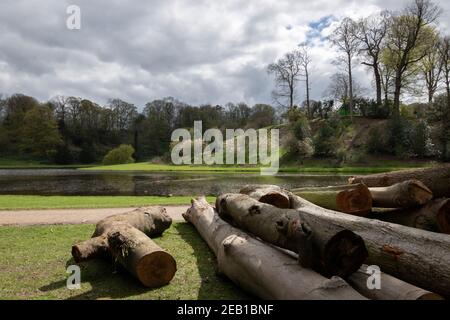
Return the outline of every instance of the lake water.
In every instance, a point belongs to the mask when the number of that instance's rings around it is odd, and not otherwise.
[[[126,172],[70,170],[64,169],[31,169],[21,170],[0,170],[0,194],[43,195],[164,195],[217,195],[222,193],[237,192],[246,184],[275,184],[287,188],[311,186],[324,186],[345,184],[349,175],[321,174],[285,174],[281,173],[275,176],[261,176],[257,173],[251,174],[245,173],[203,173],[181,172]]]

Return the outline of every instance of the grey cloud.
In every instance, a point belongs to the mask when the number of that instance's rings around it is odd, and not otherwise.
[[[129,0],[68,1],[52,0],[31,1],[21,0],[2,0],[0,4],[0,93],[11,94],[17,92],[33,95],[44,101],[57,94],[82,96],[104,104],[111,97],[119,97],[141,106],[150,100],[170,95],[192,104],[246,101],[250,103],[271,103],[272,80],[266,72],[266,66],[308,38],[308,31],[314,47],[313,53],[312,96],[317,99],[321,97],[335,68],[330,62],[333,51],[322,37],[322,24],[311,33],[311,25],[332,16],[338,18],[348,14],[367,14],[380,8],[398,9],[408,1],[394,2],[386,0],[334,1],[255,0],[251,1],[192,1],[170,0],[135,1]],[[82,11],[82,29],[77,32],[66,29],[66,9],[69,4],[78,4]],[[358,78],[366,87],[371,85],[370,73],[361,67],[356,72]],[[441,4],[446,11],[441,19],[442,28],[448,28],[450,3]],[[300,88],[299,97],[303,96],[304,88]]]

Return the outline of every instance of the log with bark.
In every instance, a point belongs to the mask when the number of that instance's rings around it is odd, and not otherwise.
[[[386,187],[373,187],[369,188],[373,201],[373,206],[383,208],[408,208],[423,205],[433,198],[433,194],[430,189],[420,181],[415,179],[405,181]]]
[[[396,210],[383,210],[375,211],[368,216],[370,218],[403,225],[415,228],[436,232],[450,234],[450,199],[444,198],[431,200],[422,207]]]
[[[368,271],[369,266],[363,265],[360,269],[349,277],[348,281],[352,286],[356,290],[364,296],[373,300],[444,300],[441,296],[432,292],[420,288],[403,281],[383,272],[380,271],[379,288],[369,289],[368,282],[374,284],[370,278],[372,273]]]
[[[364,216],[371,212],[372,206],[372,196],[367,187],[363,184],[356,184],[352,185],[326,187],[300,188],[292,189],[291,192],[321,207],[350,214],[361,216]],[[287,201],[287,202],[289,206],[289,201]]]
[[[153,207],[139,209],[126,213],[109,217],[99,222],[91,239],[75,245],[72,248],[72,254],[74,259],[77,263],[91,259],[101,257],[111,257],[141,281],[142,284],[149,287],[158,287],[169,283],[173,277],[176,271],[176,263],[173,257],[153,242],[149,237],[154,237],[159,236],[171,225],[172,221],[170,217],[166,214],[166,210],[161,207]]]
[[[270,185],[258,186],[255,187],[251,185],[248,185],[243,188],[240,191],[241,194],[245,194],[263,203],[270,204],[282,209],[290,209],[290,200],[288,196],[284,194],[279,192],[279,187]]]
[[[240,287],[262,299],[289,299],[293,300],[306,299],[360,300],[365,298],[348,285],[345,281],[338,277],[327,279],[312,270],[303,268],[290,257],[279,250],[257,239],[234,227],[222,220],[212,206],[208,204],[204,197],[192,201],[192,205],[183,216],[187,222],[192,223],[217,257],[218,269]]]
[[[373,271],[366,265],[362,265],[360,269],[348,277],[347,281],[354,289],[367,298],[374,300],[443,300],[443,297],[437,294],[420,288],[382,272],[379,272],[379,287],[371,289],[369,288],[369,284],[374,285],[374,279],[369,277],[373,276]],[[278,249],[295,259],[299,259],[296,253],[277,247]]]
[[[356,176],[349,178],[349,183],[363,183],[370,187],[385,187],[408,180],[415,179],[419,180],[428,187],[436,198],[445,197],[450,197],[450,165],[436,167],[419,169],[413,169],[384,173],[362,176]]]
[[[265,241],[275,245],[299,253],[299,263],[305,267],[310,267],[327,277],[336,275],[344,278],[359,269],[368,255],[363,240],[354,233],[344,228],[333,226],[325,226],[321,223],[311,221],[296,210],[278,208],[270,204],[263,203],[245,194],[226,194],[218,197],[216,201],[216,208],[221,218],[258,237]],[[245,188],[240,192],[248,192],[259,199],[263,191],[257,193],[249,192],[251,188]],[[265,188],[267,192],[273,193],[272,190]]]
[[[450,235],[440,234],[376,220],[346,214],[321,208],[277,186],[271,186],[273,193],[276,189],[283,194],[289,196],[291,207],[299,211],[309,224],[321,225],[325,228],[344,228],[354,232],[363,238],[369,253],[366,263],[372,265],[378,265],[382,271],[414,285],[441,295],[450,298]],[[261,189],[268,187],[263,185]]]
[[[380,266],[382,271],[422,288],[450,298],[450,241],[449,236],[376,220],[359,217],[326,210],[311,204],[297,196],[291,195],[291,206],[302,212],[307,212],[309,216],[329,225],[336,225],[351,230],[363,238],[369,253],[366,263]]]

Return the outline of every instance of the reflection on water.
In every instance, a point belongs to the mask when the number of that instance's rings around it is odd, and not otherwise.
[[[237,192],[243,186],[247,184],[275,184],[287,188],[310,186],[325,186],[343,184],[347,182],[348,175],[294,174],[285,174],[281,173],[275,176],[261,176],[257,173],[253,174],[233,173],[203,173],[181,172],[120,172],[47,169],[31,170],[0,170],[0,194],[47,195],[174,195],[216,195],[226,192]]]

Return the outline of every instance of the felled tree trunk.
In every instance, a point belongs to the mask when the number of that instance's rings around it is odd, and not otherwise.
[[[338,277],[328,279],[309,269],[303,268],[287,255],[280,251],[258,240],[225,222],[219,216],[203,197],[192,201],[192,205],[184,215],[185,220],[192,223],[217,257],[218,269],[240,287],[262,299],[288,299],[292,300],[309,299],[328,299],[359,300],[365,298],[348,285],[345,281]]]
[[[369,215],[369,218],[380,220],[429,231],[450,234],[450,199],[446,198],[442,198],[429,201],[424,206],[417,208],[394,210],[388,211],[374,212]]]
[[[349,178],[349,183],[363,183],[370,187],[385,187],[408,180],[415,179],[419,180],[428,187],[436,198],[445,197],[450,197],[450,165],[436,167],[419,169],[414,169],[383,173],[364,176],[356,176]]]
[[[360,269],[349,277],[348,281],[352,286],[355,289],[364,296],[373,300],[442,300],[442,297],[434,293],[417,287],[394,277],[388,274],[381,272],[379,282],[379,288],[369,289],[368,283],[374,285],[374,280],[370,279],[373,274],[367,272],[369,266],[363,265]]]
[[[291,192],[321,207],[350,214],[361,216],[367,215],[372,210],[372,198],[371,194],[366,186],[362,184],[354,184],[355,185],[325,187],[309,188],[302,188],[292,189]]]
[[[386,187],[373,187],[369,188],[371,194],[373,199],[373,206],[383,208],[408,208],[423,205],[433,198],[433,194],[429,188],[420,181],[415,179],[405,181]]]
[[[299,211],[309,224],[321,225],[325,228],[332,226],[351,230],[363,238],[369,253],[366,263],[372,265],[378,265],[383,271],[404,281],[446,297],[450,297],[450,248],[450,236],[421,230],[381,221],[346,214],[321,208],[277,186],[271,186],[273,193],[278,187],[278,192],[289,196],[291,207]],[[262,190],[268,186],[261,186]]]
[[[266,185],[268,186],[256,186],[248,185],[241,189],[239,193],[248,195],[253,198],[258,200],[258,201],[276,206],[277,208],[288,209],[290,208],[290,201],[288,196],[284,194],[279,192],[279,188],[276,186]]]
[[[380,271],[379,288],[369,289],[369,285],[376,285],[375,280],[373,277],[373,271],[369,269],[369,265],[362,265],[360,269],[348,277],[347,281],[354,289],[367,298],[374,300],[442,300],[443,298],[439,295],[417,287],[394,277],[385,273],[381,272]],[[290,251],[281,248],[277,248],[296,260],[298,258],[296,254]]]
[[[139,279],[144,286],[153,287],[157,287],[167,284],[173,277],[176,271],[176,263],[173,257],[154,243],[149,237],[153,237],[161,235],[166,229],[170,227],[172,220],[166,213],[165,209],[160,207],[137,209],[131,212],[109,217],[99,222],[91,239],[76,245],[72,246],[72,254],[76,263],[99,257],[111,257]]]
[[[344,214],[337,212],[323,209],[295,195],[290,194],[291,206],[301,212],[311,220],[315,220],[327,227],[333,225],[351,230],[363,238],[369,253],[366,263],[380,266],[381,270],[402,280],[446,297],[450,297],[450,240],[449,236],[376,220]]]
[[[326,276],[337,275],[344,278],[358,269],[367,257],[367,252],[363,240],[353,232],[336,226],[325,226],[321,223],[310,221],[296,210],[278,208],[272,205],[260,202],[245,194],[226,194],[218,197],[216,201],[216,208],[219,214],[224,220],[229,221],[245,231],[249,232],[265,241],[275,245],[299,253],[299,263],[305,267],[310,267]],[[246,192],[245,188],[241,192]]]

